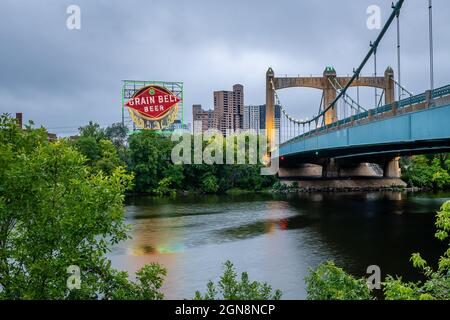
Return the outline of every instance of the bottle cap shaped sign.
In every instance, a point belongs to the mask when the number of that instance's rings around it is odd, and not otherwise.
[[[169,114],[169,111],[175,107],[181,100],[175,95],[171,92],[165,88],[160,86],[153,85],[151,86],[147,86],[137,91],[129,101],[125,103],[125,106],[134,110],[148,119],[153,120],[158,120]]]

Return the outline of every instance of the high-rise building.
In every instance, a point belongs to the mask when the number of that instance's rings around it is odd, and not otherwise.
[[[203,110],[201,105],[197,104],[192,107],[193,114],[194,132],[203,132],[211,128],[214,128],[214,111],[212,110]],[[199,122],[201,124],[199,127],[195,127],[197,126]]]
[[[243,129],[246,130],[251,130],[257,132],[261,131],[260,130],[260,106],[256,106],[250,105],[252,106],[244,106],[243,119]]]
[[[266,105],[261,105],[257,106],[245,106],[243,116],[243,130],[253,130],[259,133],[262,130],[266,129]],[[275,105],[275,129],[280,129],[280,125],[281,109],[279,105]]]
[[[235,120],[234,122],[236,131],[243,128],[243,123],[244,101],[244,89],[242,85],[240,84],[235,84],[233,87],[233,104],[235,116]]]
[[[243,123],[244,89],[242,85],[237,84],[233,86],[233,91],[214,91],[214,126],[224,134],[226,136],[228,131],[235,132],[242,129]]]

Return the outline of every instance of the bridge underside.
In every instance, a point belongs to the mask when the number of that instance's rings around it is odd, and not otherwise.
[[[286,183],[299,182],[300,186],[314,188],[348,188],[372,187],[377,188],[406,185],[400,179],[399,157],[423,154],[445,153],[450,152],[450,103],[403,114],[336,129],[315,135],[301,137],[283,144],[280,148],[280,163],[279,178]]]
[[[430,141],[419,141],[383,144],[364,146],[359,146],[331,149],[326,149],[314,151],[309,151],[294,155],[284,156],[281,162],[282,167],[289,168],[296,168],[300,164],[312,164],[323,165],[326,160],[331,158],[345,165],[346,164],[366,163],[364,162],[382,164],[388,159],[403,156],[409,156],[423,154],[427,154],[446,153],[450,152],[450,138]]]

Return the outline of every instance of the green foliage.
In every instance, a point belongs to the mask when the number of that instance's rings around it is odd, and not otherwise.
[[[204,175],[202,179],[202,185],[201,187],[203,192],[206,193],[215,193],[217,192],[219,188],[216,177],[210,173],[208,173]]]
[[[148,193],[156,195],[161,195],[172,194],[176,189],[180,187],[184,177],[180,166],[174,165],[171,161],[171,151],[173,147],[173,143],[170,139],[152,131],[145,130],[134,134],[129,138],[129,150],[130,164],[129,168],[135,175],[135,186],[134,191],[144,193]]]
[[[208,281],[206,294],[202,295],[198,290],[195,294],[194,300],[277,300],[281,299],[282,294],[280,290],[273,292],[271,286],[266,283],[261,283],[256,281],[250,282],[247,272],[243,272],[239,281],[233,265],[229,260],[224,265],[224,272],[216,286],[212,281]]]
[[[107,174],[111,174],[115,168],[125,165],[124,164],[119,157],[115,148],[112,142],[108,140],[100,140],[98,144],[100,149],[100,155],[99,159],[95,163],[94,167],[97,171],[101,171]]]
[[[411,187],[415,187],[439,190],[448,189],[450,188],[450,181],[449,166],[450,162],[447,154],[437,154],[439,155],[427,156],[414,156],[410,158],[402,158],[401,164],[402,166],[402,177]]]
[[[111,141],[102,139],[98,141],[93,137],[86,136],[82,136],[76,140],[73,144],[74,147],[85,156],[87,160],[86,164],[98,172],[102,171],[106,174],[111,174],[114,169],[125,164],[123,162],[119,157],[115,148]]]
[[[397,277],[387,276],[383,285],[383,291],[386,300],[450,300],[450,242],[449,247],[440,259],[437,270],[429,266],[419,253],[414,253],[410,260],[415,268],[421,270],[426,280],[422,282],[404,282],[401,277]],[[319,266],[316,270],[311,270],[306,279],[308,299],[315,300],[370,299],[370,292],[367,287],[364,279],[356,279],[349,275],[343,270],[335,266],[332,262],[328,262]],[[442,206],[441,210],[437,213],[436,222],[437,231],[435,237],[442,241],[449,239],[450,225],[450,201]]]
[[[99,124],[90,121],[88,125],[80,127],[79,126],[79,131],[80,137],[92,137],[97,141],[99,141],[107,138],[105,132],[105,130],[101,128]]]
[[[449,173],[445,170],[441,168],[439,168],[433,173],[432,180],[433,184],[438,190],[447,189],[450,185],[450,177]]]
[[[278,181],[272,186],[272,190],[277,191],[284,191],[289,190],[289,186],[279,181]]]
[[[426,278],[425,282],[411,283],[404,283],[398,278],[388,277],[385,283],[385,293],[386,299],[391,299],[418,300],[427,299],[450,300],[450,241],[449,247],[440,259],[437,270],[433,270],[418,252],[414,254],[410,257],[414,267],[420,269]],[[450,201],[445,203],[437,214],[436,221],[437,231],[435,237],[442,241],[449,239],[450,225]]]
[[[95,163],[100,157],[100,148],[99,144],[95,138],[93,137],[79,137],[74,143],[74,145],[78,150],[80,152],[87,158],[87,164],[91,166],[93,166]]]
[[[401,278],[395,278],[391,276],[388,276],[384,285],[385,300],[433,300],[434,298],[430,295],[425,293],[421,293],[419,286],[415,283],[404,283]]]
[[[174,196],[176,193],[176,191],[170,187],[173,185],[172,178],[170,177],[164,177],[158,182],[158,186],[157,187],[153,192],[156,196],[162,197],[163,196]]]
[[[114,145],[117,149],[118,149],[124,146],[127,140],[128,135],[128,131],[129,131],[127,127],[121,123],[115,123],[110,126],[106,128],[104,132],[105,134],[106,139],[110,140]]]
[[[148,193],[159,196],[164,195],[171,195],[178,190],[191,190],[206,193],[224,193],[232,189],[236,189],[256,191],[272,186],[276,178],[271,176],[260,176],[261,164],[255,165],[244,164],[238,165],[215,164],[211,165],[199,164],[174,165],[171,161],[171,153],[175,144],[166,136],[148,130],[133,134],[129,139],[129,170],[136,175],[134,191],[141,193]],[[191,142],[191,161],[194,157],[194,146]],[[225,142],[223,155],[225,155],[228,147]],[[207,146],[208,141],[203,141],[203,148]],[[248,147],[245,157],[248,162]],[[236,148],[236,142],[229,147]]]
[[[85,156],[87,160],[86,164],[94,170],[98,172],[102,171],[104,173],[110,175],[115,168],[125,165],[124,156],[119,156],[119,152],[124,153],[124,146],[122,142],[123,136],[123,132],[126,132],[126,128],[121,125],[113,125],[105,130],[101,129],[99,125],[91,121],[87,126],[81,127],[79,129],[80,136],[73,142],[73,146]]]
[[[146,266],[138,272],[136,282],[128,281],[128,273],[112,270],[110,261],[105,257],[111,246],[127,238],[128,227],[124,224],[124,213],[123,208],[124,192],[131,187],[132,177],[120,167],[113,169],[109,175],[94,171],[85,165],[86,158],[64,140],[48,143],[44,130],[28,127],[24,130],[19,129],[12,119],[2,115],[0,119],[0,222],[0,299],[139,299],[143,298],[158,299],[163,297],[158,290],[161,286],[165,270],[157,265]],[[72,265],[78,266],[81,271],[81,289],[70,290],[67,286],[68,273],[67,268]]]
[[[111,284],[108,288],[108,297],[113,300],[162,300],[165,296],[159,291],[163,284],[164,278],[167,273],[166,269],[155,263],[146,265],[136,272],[136,281],[134,282],[128,280],[128,274],[125,272],[113,272],[113,277],[110,282]]]
[[[320,265],[316,270],[310,269],[307,277],[305,278],[307,295],[307,300],[367,300],[371,299],[371,293],[364,278],[357,279],[347,273],[342,269],[338,267],[332,262],[327,262]]]

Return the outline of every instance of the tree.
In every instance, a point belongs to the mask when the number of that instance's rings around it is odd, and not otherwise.
[[[100,146],[98,142],[94,137],[90,136],[83,136],[77,139],[76,139],[74,143],[73,144],[78,150],[80,152],[85,156],[87,160],[87,164],[92,167],[94,167],[97,160],[101,157],[101,153]]]
[[[450,162],[448,158],[448,154],[439,154],[435,155],[425,156],[422,155],[409,158],[402,158],[401,162],[402,168],[402,177],[411,187],[415,187],[438,190],[446,189],[450,188],[450,176],[449,172],[450,166],[448,165]]]
[[[433,171],[429,164],[428,159],[424,156],[416,156],[402,161],[403,166],[402,171],[402,177],[411,187],[415,187],[432,189],[433,185],[432,181]]]
[[[208,281],[206,294],[202,295],[198,290],[195,294],[194,300],[277,300],[281,299],[282,294],[280,290],[273,292],[271,286],[266,283],[261,283],[256,281],[252,282],[249,281],[248,273],[242,272],[240,282],[237,278],[237,274],[234,269],[233,265],[229,260],[224,265],[224,272],[216,286],[212,281]]]
[[[105,137],[112,142],[117,149],[118,149],[124,146],[126,142],[128,134],[128,127],[127,127],[121,123],[115,123],[110,126],[108,126],[105,130]]]
[[[307,295],[308,300],[367,300],[371,299],[371,293],[364,278],[357,279],[347,273],[342,269],[338,267],[332,262],[327,262],[320,265],[316,270],[310,269],[308,276],[305,278]]]
[[[449,240],[448,248],[440,259],[436,271],[423,259],[419,253],[413,254],[410,260],[415,268],[420,269],[424,275],[426,280],[423,282],[411,283],[404,283],[401,278],[396,278],[389,276],[384,284],[384,291],[386,299],[391,300],[450,300],[450,242]],[[437,213],[436,222],[437,231],[435,237],[442,241],[450,239],[450,200],[442,206],[440,211]]]
[[[208,173],[204,175],[202,179],[202,184],[201,188],[204,193],[215,193],[218,191],[219,187],[217,183],[217,180],[215,176],[209,173]]]
[[[383,291],[386,300],[450,300],[450,241],[449,246],[440,259],[436,270],[429,266],[419,253],[414,253],[410,260],[415,268],[421,269],[426,281],[412,282],[403,282],[401,277],[388,276],[383,284]],[[353,299],[351,300],[371,299],[371,293],[368,289],[364,279],[356,279],[340,268],[336,267],[331,261],[321,265],[315,270],[310,270],[309,275],[305,278],[307,286],[308,299],[315,300],[340,300]],[[439,240],[444,241],[450,239],[450,201],[447,201],[441,208],[436,217],[436,223],[437,231],[435,235]]]
[[[89,136],[84,136],[77,139],[73,144],[75,148],[85,156],[87,160],[86,163],[88,165],[93,169],[97,171],[102,171],[106,174],[111,174],[114,169],[125,164],[119,157],[116,149],[111,141],[102,139],[98,141],[93,137]]]
[[[111,246],[127,238],[128,227],[124,222],[124,212],[123,208],[124,192],[132,186],[132,175],[125,173],[123,168],[115,168],[109,176],[95,171],[85,165],[87,159],[63,140],[52,143],[47,142],[44,129],[33,130],[29,126],[24,130],[19,129],[12,119],[2,115],[0,122],[0,299],[148,299],[161,299],[163,295],[159,292],[166,270],[155,264],[146,266],[139,271],[135,282],[129,281],[127,273],[114,270],[105,255],[109,251]],[[68,274],[67,269],[71,265],[79,267],[81,274],[81,288],[71,290],[67,285]]]
[[[159,195],[173,194],[173,191],[181,188],[183,179],[183,168],[172,163],[171,158],[171,151],[174,145],[170,139],[158,133],[149,130],[145,130],[131,135],[129,139],[129,152],[130,162],[129,169],[135,174],[135,186],[134,191],[142,193],[147,193]]]
[[[431,179],[435,189],[440,190],[446,189],[450,187],[450,176],[449,172],[445,169],[444,170],[445,165],[445,161],[440,159],[438,157],[432,160],[432,166],[433,174]]]
[[[114,169],[124,165],[124,163],[119,157],[116,149],[113,144],[110,140],[101,140],[98,144],[100,149],[100,155],[99,159],[95,163],[94,167],[97,171],[101,171],[108,175],[112,173]]]
[[[81,137],[92,137],[99,141],[106,138],[105,131],[106,130],[102,129],[98,123],[94,123],[93,121],[89,121],[89,124],[85,126],[79,127],[79,133]]]

